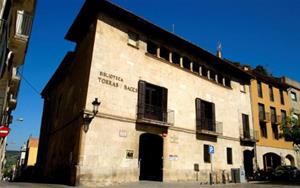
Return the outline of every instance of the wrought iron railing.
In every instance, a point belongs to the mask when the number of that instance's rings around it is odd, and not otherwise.
[[[30,35],[32,26],[33,16],[24,12],[23,10],[19,10],[17,11],[16,28],[16,36],[18,37],[25,38],[27,39]]]
[[[210,132],[218,134],[222,134],[223,132],[223,124],[222,122],[218,122],[211,119],[201,119],[196,121],[196,128],[197,132]]]
[[[138,105],[137,108],[137,119],[145,121],[146,120],[153,123],[157,122],[170,125],[174,125],[174,118],[175,118],[174,114],[174,110],[166,109],[168,110],[161,108],[163,107],[153,105],[145,104],[141,105]]]
[[[241,140],[246,141],[246,140],[253,141],[257,141],[259,136],[259,135],[258,131],[253,131],[251,128],[249,131],[241,129],[240,130],[240,136]]]

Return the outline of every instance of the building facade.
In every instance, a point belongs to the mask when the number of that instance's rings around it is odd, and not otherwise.
[[[143,180],[174,181],[196,181],[207,183],[212,168],[214,182],[227,181],[231,179],[231,168],[245,169],[250,174],[253,170],[255,137],[250,99],[250,80],[254,77],[219,57],[215,56],[175,35],[168,32],[106,1],[96,1],[87,0],[65,38],[76,43],[76,50],[67,54],[59,67],[43,91],[44,105],[37,164],[38,169],[43,176],[71,184],[102,185]],[[94,98],[100,99],[101,105],[98,113],[90,121],[86,121],[86,117],[91,116]]]
[[[11,123],[12,119],[11,113],[16,107],[19,88],[21,78],[22,66],[24,62],[31,30],[36,1],[34,0],[1,0],[0,3],[0,73],[0,116],[1,126],[7,126]],[[2,162],[5,157],[5,150],[6,142],[5,138],[0,138],[0,179],[1,177],[1,170],[3,166]]]
[[[291,117],[294,119],[300,120],[300,83],[296,81],[286,77],[282,77],[282,82],[286,84],[288,87],[288,96],[290,109]],[[300,166],[300,148],[296,148],[298,147],[294,148],[298,151],[297,154],[297,162],[299,168]]]
[[[269,76],[262,75],[262,74],[252,69],[252,73],[255,77],[255,79],[251,80],[251,98],[253,114],[253,121],[255,130],[259,130],[259,136],[258,141],[256,144],[256,156],[257,160],[258,168],[267,171],[274,170],[277,166],[282,165],[296,165],[296,154],[293,147],[292,142],[287,141],[283,138],[280,137],[280,126],[282,121],[290,114],[289,99],[288,100],[287,86],[276,79]]]

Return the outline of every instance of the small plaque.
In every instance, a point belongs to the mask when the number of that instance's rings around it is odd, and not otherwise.
[[[127,137],[127,131],[125,130],[120,130],[119,132],[119,136],[121,137],[125,137],[123,138]]]

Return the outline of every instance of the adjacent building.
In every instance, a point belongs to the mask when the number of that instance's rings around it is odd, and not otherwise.
[[[266,171],[274,170],[277,166],[282,165],[296,165],[296,154],[294,150],[292,142],[286,140],[280,136],[280,127],[281,123],[286,117],[290,115],[290,110],[288,94],[287,92],[288,86],[279,80],[274,78],[270,76],[264,75],[259,72],[255,70],[247,70],[256,78],[251,80],[251,100],[253,116],[254,129],[259,131],[258,141],[256,144],[256,150],[257,168],[262,169]]]
[[[76,43],[75,52],[68,52],[59,67],[42,92],[44,100],[44,108],[41,129],[37,165],[40,174],[51,179],[70,184],[99,185],[145,180],[168,181],[196,181],[207,183],[212,168],[214,182],[227,181],[231,179],[231,168],[245,169],[248,174],[254,170],[254,147],[256,139],[252,121],[252,111],[250,97],[250,82],[254,77],[250,74],[222,59],[220,55],[216,56],[173,34],[107,1],[99,1],[87,0],[67,34],[66,39]],[[98,99],[101,103],[98,113],[92,110]]]
[[[286,84],[288,87],[288,95],[291,117],[298,120],[300,119],[300,83],[296,81],[286,77],[282,77],[284,78],[281,78],[282,82]],[[298,150],[297,155],[297,162],[299,168],[300,166],[300,148],[296,148],[294,149]]]
[[[0,3],[0,69],[0,120],[1,126],[7,126],[11,123],[12,119],[11,113],[16,107],[19,88],[21,78],[20,74],[22,71],[22,66],[24,62],[31,30],[36,1],[34,0],[1,0]],[[5,154],[5,150],[6,142],[5,138],[0,138],[0,179],[1,177],[2,161],[4,160]]]

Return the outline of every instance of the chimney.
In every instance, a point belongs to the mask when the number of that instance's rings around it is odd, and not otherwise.
[[[222,50],[221,42],[218,42],[217,47],[217,51],[216,56],[220,58],[222,58],[221,50]]]

